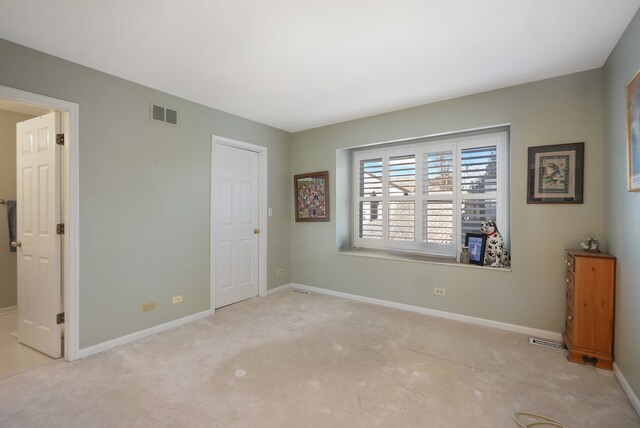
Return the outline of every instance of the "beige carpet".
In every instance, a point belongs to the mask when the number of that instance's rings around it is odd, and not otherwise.
[[[527,336],[318,295],[302,295],[284,292],[269,297],[250,300],[219,310],[212,318],[201,320],[71,364],[59,363],[0,380],[0,427],[422,427],[515,427],[511,413],[523,410],[537,412],[560,420],[570,427],[639,427],[640,419],[612,374],[567,362],[562,352],[529,345]]]

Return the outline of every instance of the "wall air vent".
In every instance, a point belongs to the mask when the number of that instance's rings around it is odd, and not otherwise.
[[[172,109],[151,103],[150,108],[150,119],[153,121],[171,124],[172,125],[177,125],[177,111]]]

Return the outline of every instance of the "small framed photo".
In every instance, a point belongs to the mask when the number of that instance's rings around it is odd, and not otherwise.
[[[583,204],[584,147],[584,143],[578,143],[529,147],[528,152],[528,188],[527,203],[532,204],[536,203],[567,204]]]
[[[329,221],[330,217],[329,206],[329,182],[328,171],[294,175],[294,195],[296,206],[296,222]]]
[[[470,259],[470,263],[482,266],[484,264],[484,260],[486,245],[486,235],[482,233],[466,233],[465,240],[465,244],[468,248]]]
[[[640,191],[640,69],[638,71],[626,86],[627,102],[627,133],[628,137],[627,141],[628,149],[628,191]]]

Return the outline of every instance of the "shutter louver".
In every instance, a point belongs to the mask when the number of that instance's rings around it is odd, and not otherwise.
[[[360,161],[360,197],[381,197],[383,193],[382,187],[383,185],[383,177],[382,158],[366,160]]]
[[[389,158],[389,196],[410,196],[415,194],[415,155],[407,155]]]
[[[390,240],[409,241],[414,241],[415,237],[415,205],[414,201],[393,201],[389,203],[389,220],[388,224]]]
[[[449,244],[453,243],[454,218],[453,211],[453,203],[450,201],[424,201],[423,210],[423,241],[428,243],[443,244]]]
[[[425,166],[423,184],[424,189],[424,194],[453,194],[453,188],[454,160],[452,150],[447,152],[431,153],[426,153],[423,158]]]
[[[492,193],[497,191],[497,183],[496,146],[488,146],[461,150],[461,189],[462,193],[476,194],[481,193]]]
[[[497,207],[495,199],[485,199],[471,200],[467,199],[462,201],[461,206],[461,242],[463,242],[464,244],[466,233],[480,233],[480,225],[488,218],[495,219],[497,211],[496,208]]]
[[[367,239],[382,239],[382,223],[383,217],[382,202],[376,201],[360,201],[359,218],[359,237]]]

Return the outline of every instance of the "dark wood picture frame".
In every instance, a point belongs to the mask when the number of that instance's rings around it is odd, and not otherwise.
[[[628,166],[628,191],[640,191],[640,71],[639,69],[626,86],[627,110],[627,132]]]
[[[583,204],[584,158],[584,142],[577,143],[528,147],[528,182],[527,203],[532,204]]]
[[[329,175],[328,171],[323,171],[311,173],[294,175],[294,194],[296,222],[317,222],[330,220],[330,206],[329,202],[330,198],[329,189]]]
[[[465,240],[465,246],[468,248],[470,259],[469,263],[482,266],[484,265],[485,252],[486,248],[486,243],[487,235],[480,233],[466,233]]]

